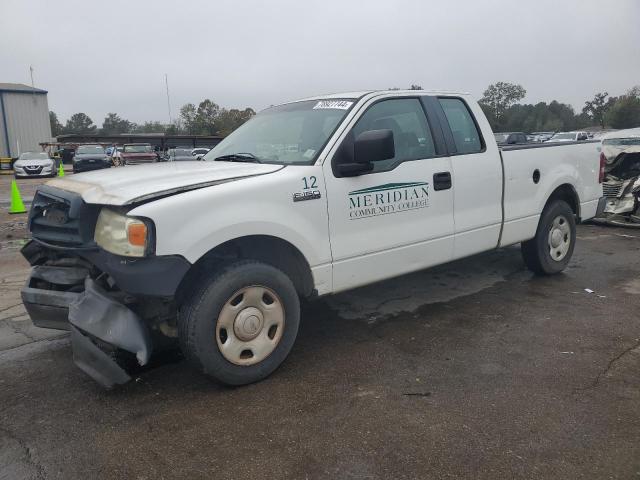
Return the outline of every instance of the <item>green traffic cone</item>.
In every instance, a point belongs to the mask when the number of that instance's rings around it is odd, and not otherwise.
[[[64,177],[65,173],[64,172],[62,161],[59,166],[58,173],[58,177]]]
[[[16,214],[27,213],[23,203],[16,181],[12,179],[11,186],[11,200],[9,212],[11,214]]]

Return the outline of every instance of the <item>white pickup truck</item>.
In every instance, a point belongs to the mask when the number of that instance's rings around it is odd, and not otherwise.
[[[200,161],[152,164],[80,174],[53,180],[38,189],[28,218],[32,239],[22,251],[34,268],[21,295],[35,325],[70,329],[74,359],[78,366],[107,388],[128,381],[130,363],[146,364],[153,352],[178,343],[187,358],[199,369],[224,384],[238,385],[258,381],[272,373],[290,353],[300,322],[300,299],[331,294],[500,247],[520,243],[525,264],[537,274],[553,274],[564,270],[574,250],[576,222],[594,217],[603,206],[602,193],[603,168],[594,142],[522,145],[498,149],[488,123],[477,103],[466,94],[415,91],[372,91],[315,97],[267,108],[222,141]]]

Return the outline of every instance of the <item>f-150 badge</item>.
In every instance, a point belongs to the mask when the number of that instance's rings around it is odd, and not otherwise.
[[[293,201],[296,202],[308,200],[318,199],[322,197],[320,191],[316,190],[309,190],[307,191],[294,193],[293,196]]]

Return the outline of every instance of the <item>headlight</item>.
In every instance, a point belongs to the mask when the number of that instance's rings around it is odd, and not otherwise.
[[[107,208],[103,208],[100,212],[95,229],[94,239],[96,243],[104,249],[112,253],[125,256],[143,257],[147,251],[149,244],[150,233],[145,222],[141,220],[121,214]]]

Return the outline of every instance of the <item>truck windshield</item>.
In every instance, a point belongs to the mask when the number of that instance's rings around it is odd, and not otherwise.
[[[237,160],[240,156],[262,163],[270,163],[290,165],[301,164],[312,164],[321,150],[354,103],[355,99],[329,99],[297,102],[269,108],[261,112],[223,140],[204,157],[205,160]]]

